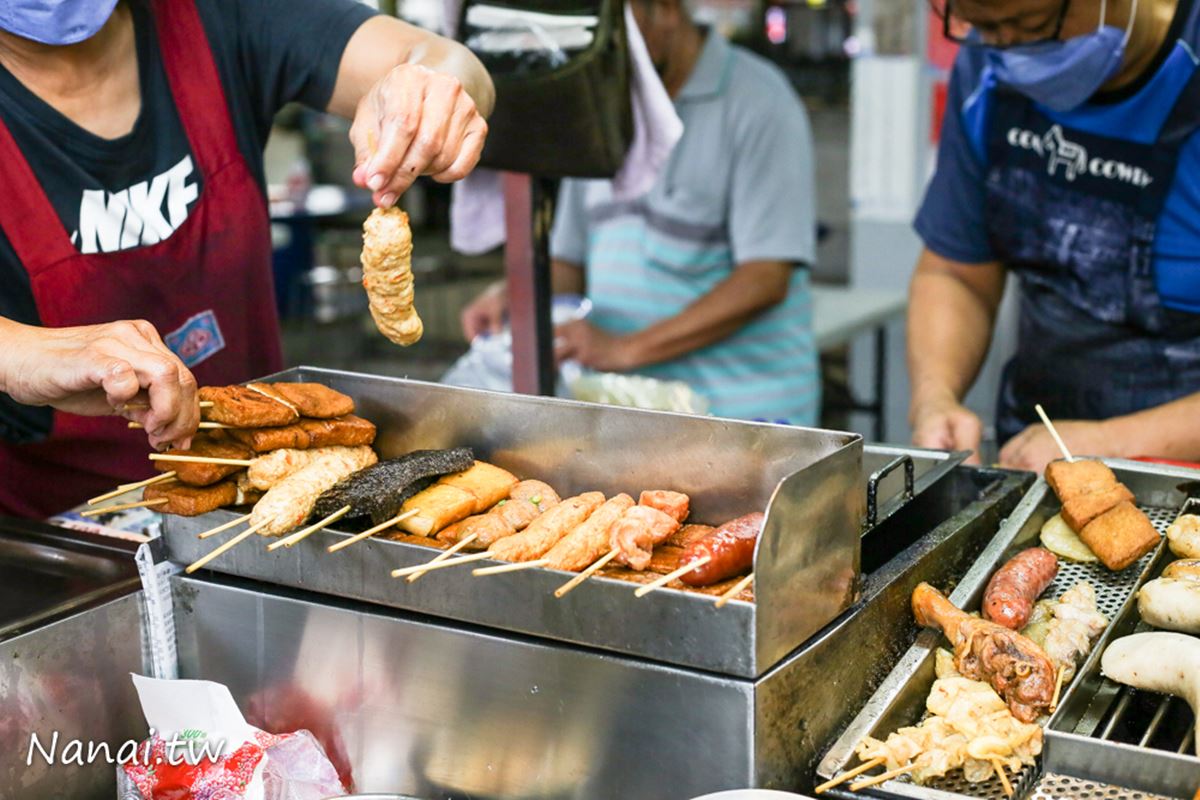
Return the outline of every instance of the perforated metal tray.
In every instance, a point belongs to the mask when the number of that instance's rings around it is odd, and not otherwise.
[[[898,728],[917,723],[924,713],[924,703],[934,679],[934,651],[946,643],[938,631],[924,630],[818,767],[818,783],[840,773],[856,762],[854,747],[867,735],[882,739]],[[978,609],[990,575],[1017,552],[1037,544],[1042,524],[1059,510],[1059,503],[1044,480],[1039,479],[1008,520],[1001,525],[996,537],[950,595],[950,600],[963,609]],[[1083,564],[1061,561],[1058,575],[1043,597],[1056,597],[1083,579],[1095,587],[1098,607],[1112,622],[1133,604],[1136,589],[1147,579],[1165,544],[1129,568],[1114,574],[1098,564]],[[1129,486],[1158,530],[1163,533],[1186,499],[1178,485],[1195,477],[1195,472],[1122,461],[1109,461],[1120,479]],[[958,769],[943,778],[919,787],[904,776],[873,788],[870,793],[880,797],[931,798],[942,800],[967,797],[1001,800],[1006,797],[998,777],[979,783],[968,783]],[[1039,770],[1031,765],[1010,778],[1017,796],[1029,795],[1039,778]],[[1111,623],[1076,674],[1080,676],[1090,674],[1113,630]],[[1059,709],[1046,727],[1051,727],[1081,682],[1077,679],[1064,689]],[[834,789],[830,796],[851,797],[862,796]]]

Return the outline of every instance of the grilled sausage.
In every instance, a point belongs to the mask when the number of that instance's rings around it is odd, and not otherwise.
[[[1037,599],[1058,573],[1058,564],[1056,556],[1045,548],[1035,547],[1019,552],[993,575],[985,590],[982,611],[984,618],[1010,629],[1019,631],[1027,622]]]
[[[680,567],[707,556],[711,559],[707,563],[681,576],[682,581],[691,586],[703,586],[715,583],[746,572],[752,568],[755,547],[764,523],[765,515],[759,511],[726,522],[706,537],[688,546],[679,560]]]

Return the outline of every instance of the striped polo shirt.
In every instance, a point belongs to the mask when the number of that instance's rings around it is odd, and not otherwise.
[[[818,420],[820,386],[807,267],[815,256],[815,209],[811,133],[805,110],[784,75],[770,63],[709,31],[696,68],[674,101],[685,131],[656,185],[645,195],[630,202],[615,202],[608,180],[564,180],[551,240],[552,257],[584,266],[593,324],[613,334],[630,334],[677,314],[721,283],[738,264],[766,259],[794,264],[787,299],[754,319],[728,338],[669,362],[638,369],[639,375],[686,382],[708,399],[714,415],[812,425]]]

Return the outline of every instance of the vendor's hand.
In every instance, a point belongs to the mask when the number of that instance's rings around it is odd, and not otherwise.
[[[17,401],[26,405],[50,406],[68,412],[92,416],[119,414],[144,425],[152,447],[187,447],[199,424],[199,410],[196,381],[188,369],[167,347],[151,324],[141,320],[65,328],[42,328],[5,321],[0,330],[0,387]]]
[[[508,309],[507,291],[504,282],[500,281],[492,285],[462,310],[460,318],[464,335],[469,342],[481,334],[497,334],[502,330],[505,316]]]
[[[475,166],[481,155],[487,131],[487,123],[457,78],[415,64],[400,64],[386,74],[360,101],[349,135],[357,157],[352,179],[358,185],[372,190],[374,203],[381,207],[390,208],[419,175],[428,174],[441,183],[463,179]]]
[[[631,336],[614,336],[594,326],[585,320],[575,320],[559,326],[555,330],[555,356],[557,361],[575,360],[584,366],[597,371],[624,372],[640,366]]]
[[[913,442],[917,446],[943,450],[971,450],[972,454],[965,463],[977,464],[980,460],[979,455],[983,426],[979,417],[952,397],[946,397],[938,400],[926,401],[915,407],[912,414]]]
[[[999,455],[1001,466],[1018,469],[1024,469],[1041,473],[1050,462],[1064,457],[1045,424],[1037,423],[1029,426],[1005,444]],[[1082,421],[1056,420],[1054,424],[1067,447],[1074,455],[1105,456],[1126,456],[1124,450],[1103,421]]]

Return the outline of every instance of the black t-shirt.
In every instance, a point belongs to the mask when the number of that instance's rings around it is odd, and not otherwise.
[[[0,65],[0,114],[80,252],[107,252],[149,245],[168,237],[184,222],[204,187],[171,94],[148,0],[127,0],[133,12],[142,106],[132,132],[115,140],[102,139],[77,126],[31,92]],[[375,12],[355,0],[195,0],[222,81],[239,147],[253,174],[263,183],[263,151],[276,111],[292,100],[323,111],[331,98],[341,58],[350,36]],[[0,316],[28,324],[41,324],[27,276],[6,235],[0,230]],[[18,442],[43,439],[52,425],[50,409],[22,406],[0,393],[0,438]]]

